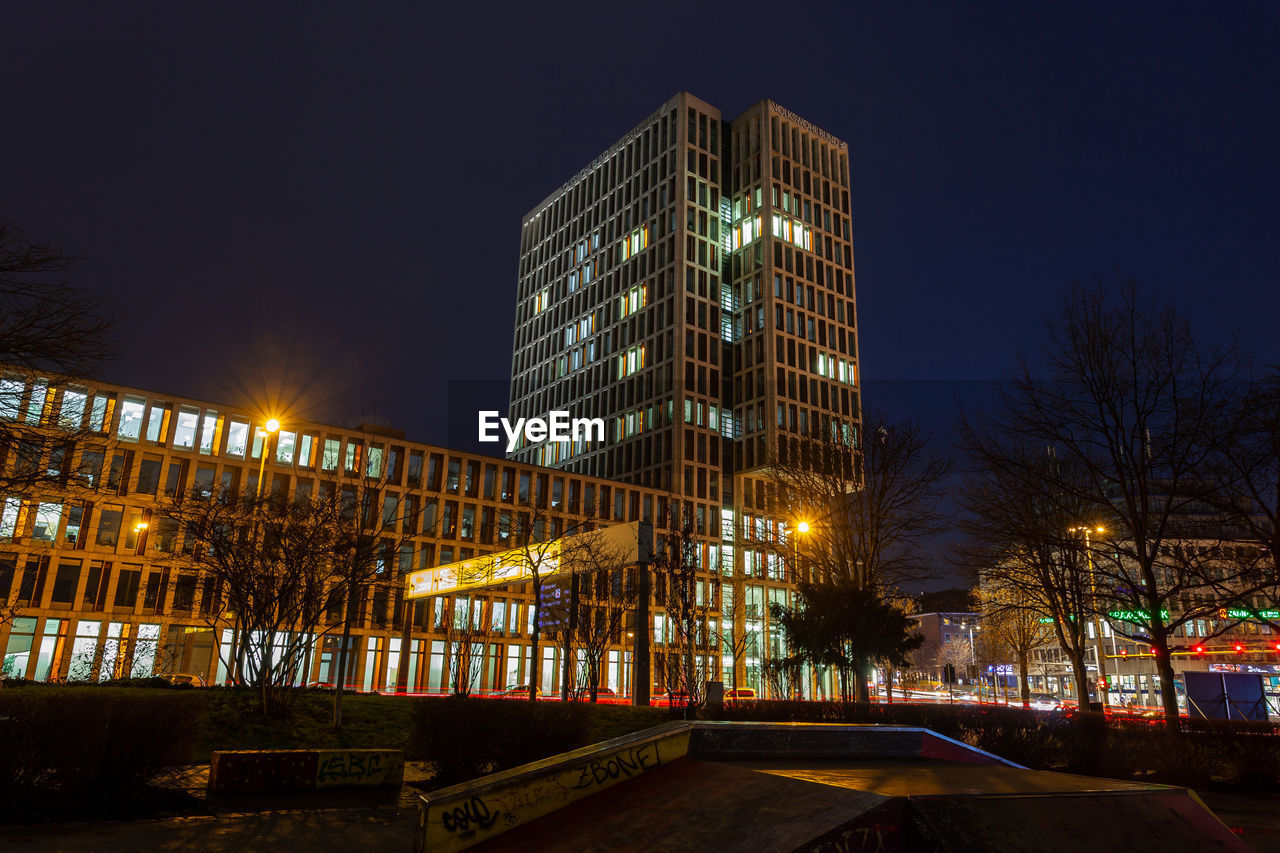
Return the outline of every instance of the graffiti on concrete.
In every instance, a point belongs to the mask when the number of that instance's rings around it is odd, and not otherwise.
[[[401,782],[403,771],[403,764],[399,752],[366,750],[320,751],[315,784],[320,787],[395,785]]]
[[[466,838],[475,834],[477,830],[485,830],[493,826],[499,815],[491,811],[483,799],[474,795],[469,801],[445,810],[442,814],[442,823],[447,832],[457,833],[459,838]]]
[[[599,759],[594,759],[581,766],[574,789],[580,789],[603,785],[609,782],[642,774],[660,765],[661,761],[656,743],[648,743]]]

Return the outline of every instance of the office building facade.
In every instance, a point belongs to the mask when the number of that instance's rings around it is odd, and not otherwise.
[[[677,495],[698,533],[712,540],[700,568],[732,578],[739,603],[722,605],[749,634],[755,650],[737,676],[757,688],[762,658],[781,643],[768,624],[768,604],[788,601],[792,585],[775,546],[789,521],[772,499],[769,466],[805,459],[805,445],[833,438],[856,447],[861,416],[848,145],[772,101],[761,101],[731,120],[699,98],[683,92],[663,104],[526,215],[521,235],[510,406],[512,417],[543,417],[555,410],[606,421],[606,442],[541,443],[517,449],[515,459],[635,483]]]
[[[531,671],[532,592],[527,582],[406,602],[404,579],[409,573],[510,549],[515,515],[539,513],[550,539],[563,531],[663,517],[668,496],[655,490],[408,441],[399,431],[367,426],[354,429],[298,420],[280,412],[278,433],[265,433],[266,414],[239,407],[103,383],[55,381],[25,372],[0,370],[0,668],[7,679],[90,681],[184,673],[215,683],[226,682],[234,621],[218,584],[191,555],[197,545],[165,511],[178,496],[242,493],[263,493],[283,502],[373,483],[380,507],[395,506],[395,553],[384,554],[379,574],[362,587],[355,603],[346,682],[352,689],[433,693],[454,691],[460,659],[450,651],[448,623],[468,625],[475,659],[466,661],[469,690],[483,694],[528,682]],[[304,626],[280,643],[299,641],[311,647],[296,684],[335,683],[343,609],[330,607],[318,626]],[[620,635],[602,660],[601,684],[622,696],[631,693],[631,643]],[[560,691],[563,653],[546,633],[540,645],[540,687],[546,695]],[[666,649],[660,636],[652,646],[656,656]],[[26,469],[41,476],[23,479]]]

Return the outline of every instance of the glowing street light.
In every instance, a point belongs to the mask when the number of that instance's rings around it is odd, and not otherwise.
[[[270,450],[270,441],[271,435],[278,432],[281,426],[280,421],[276,418],[272,417],[267,420],[263,429],[266,434],[264,438],[262,453],[260,460],[260,467],[257,485],[257,498],[261,499],[263,487],[263,481],[265,473],[265,462]]]

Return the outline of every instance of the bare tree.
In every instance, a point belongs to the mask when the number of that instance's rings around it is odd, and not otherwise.
[[[1238,396],[1234,410],[1222,423],[1223,431],[1214,466],[1215,480],[1223,488],[1215,495],[1216,505],[1229,529],[1247,541],[1223,544],[1223,556],[1235,563],[1231,571],[1235,596],[1243,604],[1253,597],[1270,606],[1248,608],[1248,619],[1270,627],[1274,633],[1280,633],[1280,520],[1280,374],[1273,368]]]
[[[300,500],[282,506],[271,498],[223,491],[210,495],[197,490],[166,503],[163,513],[180,524],[188,543],[192,561],[204,570],[207,583],[216,584],[236,622],[236,647],[224,662],[258,692],[261,712],[270,714],[286,709],[312,639],[311,633],[320,622],[333,586],[335,556],[344,546],[342,509],[336,501]]]
[[[860,588],[891,594],[900,583],[917,581],[933,569],[919,543],[944,529],[945,514],[940,509],[943,482],[952,469],[949,461],[929,450],[930,436],[913,422],[889,423],[881,413],[867,420],[863,440],[859,443],[856,432],[834,429],[823,432],[804,445],[806,452],[773,459],[771,479],[783,513],[809,524],[809,531],[800,535],[792,550],[798,552],[806,570],[811,567],[818,583],[847,578]]]
[[[701,701],[711,648],[706,601],[699,600],[699,590],[711,594],[698,580],[698,547],[692,514],[687,506],[681,511],[681,501],[672,497],[665,530],[656,537],[652,566],[655,604],[664,609],[668,636],[665,650],[659,653],[658,673],[664,690],[674,699],[678,693],[687,712]]]
[[[555,621],[559,625],[566,672],[562,692],[569,696],[569,670],[576,653],[581,655],[580,672],[576,673],[576,694],[586,693],[592,703],[597,702],[605,658],[610,649],[619,645],[630,617],[635,611],[639,593],[638,570],[630,563],[626,548],[597,530],[576,535],[562,556],[571,573],[563,580],[569,594],[561,599]]]
[[[30,494],[47,488],[60,489],[85,487],[72,467],[74,451],[95,431],[88,429],[94,415],[86,389],[77,385],[96,374],[117,352],[109,336],[111,320],[106,304],[63,281],[60,276],[71,268],[72,260],[58,245],[36,243],[10,222],[0,219],[0,367],[6,372],[0,373],[0,495]]]
[[[485,597],[477,595],[455,595],[444,598],[441,622],[442,632],[449,664],[449,674],[453,694],[468,696],[479,686],[484,663],[484,656],[491,634],[491,602]]]
[[[1088,556],[1080,546],[1083,540],[1074,529],[1094,511],[1080,495],[1086,478],[1077,465],[1041,448],[1019,446],[1000,432],[1001,422],[964,420],[961,425],[960,442],[968,457],[969,470],[961,491],[961,503],[965,511],[959,523],[970,539],[961,552],[970,564],[980,566],[981,587],[986,595],[1000,602],[1000,610],[1028,619],[1049,618],[1051,631],[1071,663],[1081,710],[1088,710],[1091,679],[1088,672],[1089,641],[1087,627],[1095,612],[1094,583]]]
[[[977,597],[981,609],[984,641],[999,644],[1014,657],[1018,666],[1021,698],[1024,707],[1030,707],[1030,659],[1034,651],[1047,645],[1051,639],[1051,630],[1034,596],[1024,588],[1002,583],[979,588]]]
[[[1181,608],[1206,581],[1196,565],[1184,564],[1181,574],[1159,564],[1177,541],[1205,536],[1203,511],[1215,487],[1210,463],[1218,448],[1236,374],[1234,352],[1205,352],[1196,345],[1187,322],[1171,308],[1140,300],[1132,283],[1116,288],[1074,288],[1047,329],[1040,371],[1024,361],[1015,379],[1001,391],[995,408],[978,426],[1000,468],[1025,469],[1025,461],[1047,451],[1064,464],[1060,470],[1045,465],[1040,473],[1053,479],[1059,472],[1069,473],[1048,483],[1081,511],[1073,520],[1061,519],[1065,528],[1102,528],[1105,543],[1080,537],[1055,543],[1063,560],[1069,552],[1083,552],[1089,579],[1089,602],[1104,612],[1123,611],[1123,635],[1150,645],[1158,671],[1168,727],[1178,728],[1178,707],[1169,641],[1178,623],[1196,614]],[[1068,501],[1058,501],[1057,511],[1068,508]]]

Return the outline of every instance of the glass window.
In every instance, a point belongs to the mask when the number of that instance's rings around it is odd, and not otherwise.
[[[303,434],[301,437],[297,457],[297,465],[304,467],[312,467],[314,464],[313,456],[316,442],[315,436],[308,434]]]
[[[204,413],[201,425],[199,449],[199,453],[209,455],[213,453],[217,433],[218,421],[217,411],[209,410]]]
[[[384,449],[381,445],[373,444],[368,449],[366,456],[366,476],[372,478],[379,478],[382,474],[382,470],[384,453]]]
[[[87,401],[87,393],[71,389],[66,389],[63,393],[59,422],[63,428],[71,430],[78,430],[83,422]]]
[[[11,497],[0,500],[0,537],[11,538],[15,535],[17,520],[21,503],[20,499]]]
[[[123,516],[123,507],[116,505],[109,505],[102,508],[100,512],[95,544],[101,546],[114,548],[117,543]]]
[[[162,457],[155,455],[145,455],[140,463],[137,490],[140,494],[157,495],[163,465]]]
[[[82,453],[78,470],[78,476],[87,486],[94,488],[98,487],[104,460],[104,452],[100,450],[87,450]]]
[[[238,458],[244,458],[247,449],[249,424],[241,421],[231,420],[228,425],[227,432],[228,436],[226,454]]]
[[[337,470],[340,452],[340,439],[329,438],[324,441],[324,448],[321,461],[321,466],[322,470],[332,472]]]
[[[165,495],[168,497],[173,497],[179,494],[183,487],[184,474],[182,462],[172,461],[169,466],[166,478]]]
[[[117,438],[128,441],[138,441],[141,433],[145,402],[142,398],[126,396],[123,400],[120,407],[120,417],[117,432]]]
[[[193,489],[202,497],[207,497],[211,496],[213,491],[215,478],[215,468],[211,465],[199,465],[197,467],[193,485]]]
[[[25,421],[30,424],[38,424],[41,419],[48,392],[48,384],[43,381],[36,381],[31,388],[30,398],[27,405]]]
[[[68,560],[64,559],[59,561],[51,594],[51,603],[72,604],[78,586],[82,567],[82,560]]]
[[[52,542],[56,536],[62,512],[62,503],[42,503],[38,504],[32,539]]]
[[[173,443],[175,447],[184,448],[191,448],[195,446],[196,432],[199,414],[197,410],[189,407],[181,407],[178,414]]]
[[[146,430],[146,440],[152,442],[162,441],[164,437],[164,427],[168,409],[167,404],[153,403],[149,408],[147,417]]]
[[[0,419],[9,420],[16,420],[20,412],[21,399],[25,389],[25,384],[22,379],[15,377],[0,378]]]
[[[117,608],[127,608],[132,609],[135,605],[137,600],[141,577],[140,567],[126,567],[120,571],[117,583],[114,605]]]
[[[107,395],[98,394],[94,397],[89,420],[89,428],[96,432],[103,432],[106,428],[106,415],[108,399]]]
[[[277,463],[285,465],[293,465],[296,448],[296,433],[282,430],[278,432],[276,451],[276,459]]]

